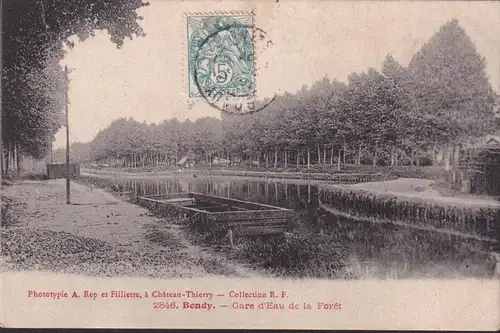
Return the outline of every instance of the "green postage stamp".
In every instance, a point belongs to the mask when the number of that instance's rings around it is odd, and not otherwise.
[[[235,14],[187,15],[189,96],[215,99],[226,98],[253,97],[255,90],[255,74],[253,34],[253,13]]]

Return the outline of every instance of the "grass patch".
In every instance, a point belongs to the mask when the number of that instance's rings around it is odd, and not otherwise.
[[[277,275],[282,276],[302,278],[336,278],[343,277],[346,266],[346,252],[344,247],[332,241],[331,237],[326,235],[307,233],[285,233],[278,236],[267,237],[251,238],[242,240],[237,244],[236,249],[238,255],[248,260],[252,263],[260,267],[271,271]]]
[[[312,278],[333,278],[346,277],[346,261],[347,253],[346,248],[333,241],[332,236],[312,233],[285,233],[277,235],[254,237],[244,237],[236,238],[235,247],[230,250],[227,239],[223,233],[203,232],[196,228],[196,224],[187,220],[185,226],[196,237],[199,242],[212,247],[220,247],[223,243],[226,252],[235,259],[250,264],[256,268],[263,269],[273,275],[281,277]]]

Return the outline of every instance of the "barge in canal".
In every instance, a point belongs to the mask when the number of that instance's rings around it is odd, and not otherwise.
[[[177,217],[189,219],[198,224],[201,230],[215,232],[228,232],[231,241],[233,236],[255,236],[279,234],[291,229],[293,220],[293,210],[269,205],[191,192],[162,195],[140,196],[134,198],[137,204],[154,212],[158,215],[164,217]]]

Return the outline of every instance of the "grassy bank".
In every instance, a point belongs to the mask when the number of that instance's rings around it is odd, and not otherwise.
[[[484,200],[467,197],[462,198],[440,197],[429,191],[428,196],[424,189],[415,188],[414,193],[400,190],[389,191],[385,189],[377,191],[374,183],[371,189],[367,184],[368,189],[364,188],[359,183],[360,187],[354,186],[324,185],[320,187],[319,199],[325,204],[339,211],[354,217],[368,217],[382,220],[399,221],[420,226],[429,226],[440,229],[449,229],[486,238],[498,240],[498,235],[500,231],[500,204],[492,200]]]

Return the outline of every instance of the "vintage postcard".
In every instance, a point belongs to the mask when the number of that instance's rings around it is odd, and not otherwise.
[[[91,328],[252,329],[407,329],[498,330],[500,324],[500,2],[257,0],[226,1],[136,0],[2,0],[1,172],[0,323],[3,327]]]

